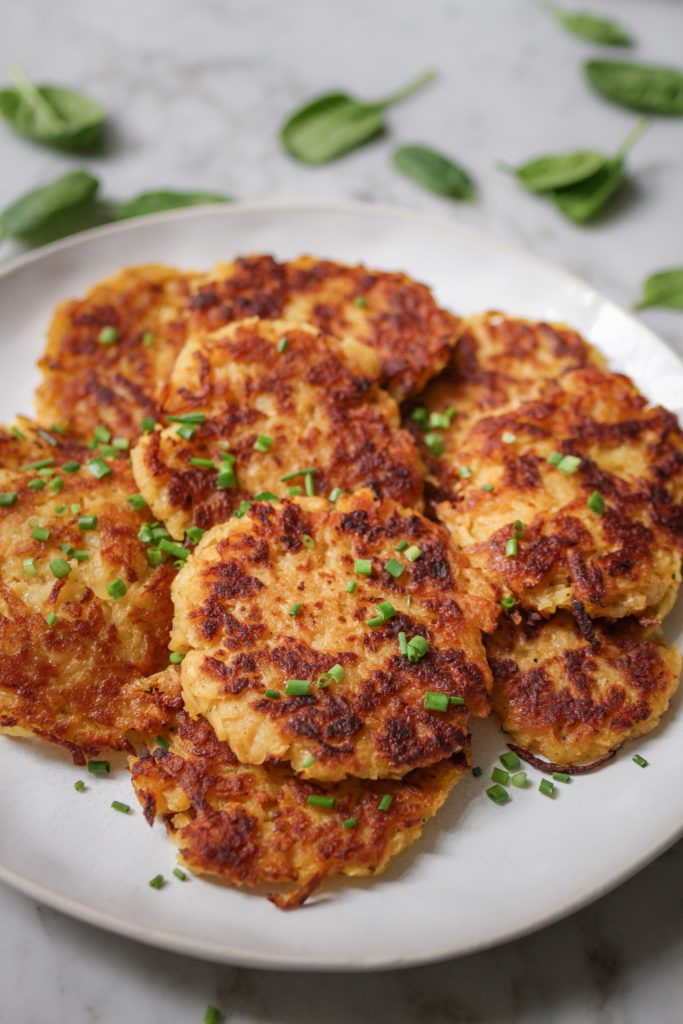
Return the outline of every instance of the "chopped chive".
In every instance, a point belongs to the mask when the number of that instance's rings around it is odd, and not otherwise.
[[[56,624],[57,620],[57,616],[55,612],[50,612],[45,617],[46,623],[50,629]]]
[[[99,333],[98,338],[99,342],[104,345],[110,345],[116,342],[119,336],[117,328],[111,325],[103,327]]]
[[[35,471],[39,470],[43,468],[54,466],[54,458],[46,458],[27,464],[23,465],[20,469],[22,472]]]
[[[155,739],[155,743],[161,750],[165,751],[169,751],[169,744],[165,737],[158,735]]]
[[[385,563],[384,568],[386,572],[390,574],[393,578],[397,578],[401,576],[404,571],[404,566],[393,558]]]
[[[179,868],[177,867],[173,869],[172,873],[178,880],[183,881],[187,880],[187,874]]]
[[[599,491],[593,491],[587,501],[588,507],[597,515],[602,515],[605,508],[605,500]]]
[[[44,468],[37,471],[39,476],[44,477],[49,477],[54,476],[55,470],[54,466],[49,468]]]
[[[315,546],[315,542],[313,538],[308,534],[304,534],[301,539],[302,543],[306,548],[311,549]]]
[[[86,788],[83,780],[77,780],[74,784],[74,790],[78,792],[83,792]]]
[[[496,766],[493,769],[491,773],[491,780],[502,785],[507,786],[509,782],[509,773],[506,771]]]
[[[56,433],[62,435],[67,434],[68,422],[66,425],[62,425],[56,424],[51,425],[49,429],[52,433]]]
[[[251,507],[253,502],[247,500],[243,500],[233,514],[235,518],[240,518],[244,517]]]
[[[280,699],[281,695],[280,691],[272,689],[266,689],[264,692],[264,696],[270,699]]]
[[[401,656],[408,657],[408,646],[406,633],[402,631],[398,633],[399,651]]]
[[[351,579],[347,584],[345,590],[346,593],[353,594],[357,588],[357,581]]]
[[[314,473],[307,473],[304,478],[304,484],[305,492],[307,496],[315,496],[315,488]]]
[[[59,493],[63,488],[64,482],[62,477],[56,477],[49,483],[49,489],[54,493]]]
[[[289,344],[289,340],[286,336],[282,336],[279,340],[277,344],[277,351],[281,354],[285,352]]]
[[[344,668],[338,662],[328,670],[328,675],[330,675],[337,683],[341,683],[344,678],[346,673]]]
[[[142,337],[142,342],[143,346],[148,348],[152,346],[154,342],[154,334],[150,331],[146,331]]]
[[[507,610],[510,610],[515,607],[516,601],[514,597],[509,595],[502,598],[500,603],[503,608]]]
[[[554,797],[555,789],[553,782],[544,778],[540,781],[538,789],[540,793],[549,797]]]
[[[127,438],[119,437],[115,437],[112,441],[113,448],[119,451],[126,451],[130,448],[130,443]]]
[[[366,620],[366,623],[368,626],[373,628],[384,625],[386,621],[382,615],[379,615]]]
[[[51,531],[45,527],[35,526],[31,532],[32,538],[36,540],[45,542],[48,541],[51,535]]]
[[[505,769],[511,772],[518,770],[521,766],[521,761],[518,755],[513,751],[508,751],[498,756]]]
[[[386,794],[382,796],[382,797],[378,805],[378,810],[385,812],[389,810],[393,802],[394,797],[390,794]]]
[[[426,655],[429,649],[429,644],[427,640],[421,636],[417,635],[408,642],[408,660],[412,663],[417,663]]]
[[[29,575],[35,575],[37,572],[37,567],[35,562],[35,558],[25,558],[23,561],[23,568],[25,572]]]
[[[504,431],[500,439],[506,444],[513,444],[517,439],[515,434],[509,431]]]
[[[254,501],[262,501],[272,503],[280,501],[277,495],[270,491],[264,491],[254,496]]]
[[[510,558],[515,558],[518,554],[518,541],[516,537],[507,541],[505,547],[505,555]]]
[[[357,825],[357,817],[349,817],[342,822],[341,825],[342,828],[347,830],[353,828]]]
[[[41,490],[45,488],[47,481],[42,479],[37,478],[30,481],[27,485],[28,489],[35,490]]]
[[[201,413],[188,413],[179,416],[169,415],[167,418],[170,423],[202,425],[204,424],[206,419],[205,414]]]
[[[328,809],[334,808],[335,802],[335,798],[316,794],[312,794],[307,797],[307,805]]]
[[[462,479],[466,479],[472,476],[472,470],[470,466],[465,465],[458,468],[458,476]]]
[[[434,429],[446,429],[450,428],[452,416],[446,413],[435,411],[430,413],[428,423],[429,428]]]
[[[428,410],[423,406],[418,406],[411,412],[411,418],[416,422],[420,424],[426,424],[428,417]]]
[[[409,542],[406,540],[401,540],[397,545],[396,543],[395,550],[400,553],[405,550],[409,546]]]
[[[9,507],[15,505],[17,500],[17,492],[0,492],[0,507]]]
[[[55,514],[59,515],[63,514],[66,510],[67,506],[64,504],[60,504],[55,506],[54,505],[54,510]]]
[[[505,804],[509,799],[509,795],[506,789],[502,786],[498,784],[495,784],[487,788],[485,792],[488,798],[493,802],[499,805]]]
[[[151,879],[148,884],[152,888],[158,890],[162,888],[165,883],[163,875],[158,874]]]
[[[510,781],[513,786],[517,788],[525,788],[527,781],[527,776],[525,771],[518,771],[511,775]]]
[[[512,526],[513,536],[520,538],[524,537],[525,528],[525,524],[520,520],[518,519],[513,522]]]
[[[112,473],[111,467],[102,458],[98,457],[88,461],[86,465],[91,474],[97,479],[101,479]]]
[[[649,762],[643,757],[639,754],[633,754],[632,760],[638,765],[643,768],[649,765]]]
[[[359,308],[364,308],[368,306],[368,301],[366,297],[362,295],[359,295],[354,298],[354,305]]]
[[[330,492],[328,500],[332,503],[336,503],[341,495],[348,492],[338,487],[336,487]]]
[[[179,426],[176,432],[179,437],[188,442],[192,440],[197,430],[196,426],[189,424],[184,424]]]
[[[473,777],[478,778],[483,774],[483,770],[480,766],[476,766],[472,768],[471,773]]]
[[[169,540],[165,536],[159,540],[158,546],[161,550],[177,559],[186,560],[189,556],[191,551],[180,544]]]
[[[59,579],[64,579],[71,573],[71,566],[68,561],[58,557],[49,563],[49,567],[54,576]]]
[[[294,485],[292,486],[288,486],[287,489],[288,496],[292,497],[299,496],[303,495],[303,488],[299,485]]]
[[[296,617],[299,613],[301,609],[301,603],[294,603],[288,610],[288,615],[292,617]]]
[[[76,461],[68,461],[60,467],[62,471],[71,474],[75,473],[79,471],[81,467],[80,463]]]
[[[220,1024],[221,1015],[219,1010],[215,1005],[208,1004],[205,1011],[203,1024]]]
[[[460,696],[449,696],[449,704],[459,706],[466,704],[464,698]]]
[[[285,688],[285,694],[292,696],[299,696],[308,695],[311,685],[311,680],[291,679],[286,681]]]
[[[126,500],[130,507],[136,510],[140,510],[146,506],[146,502],[142,494],[138,493],[133,495],[128,496]]]
[[[126,594],[127,590],[126,584],[119,578],[117,578],[107,586],[107,591],[110,597],[115,600],[118,600]]]
[[[98,517],[95,515],[83,515],[79,517],[77,524],[79,529],[83,531],[96,530],[98,525]]]
[[[89,760],[87,763],[87,769],[91,774],[103,776],[109,774],[110,770],[110,762],[106,760]]]
[[[121,813],[129,814],[130,810],[130,806],[127,804],[120,801],[114,800],[111,804],[111,808]]]
[[[387,621],[393,617],[396,613],[396,610],[390,601],[383,601],[379,603],[378,608],[379,614]]]
[[[582,460],[581,458],[573,455],[565,455],[557,465],[558,470],[568,475],[574,474],[581,464]]]
[[[198,544],[206,531],[206,530],[196,526],[192,526],[187,529],[186,534],[188,541],[194,545]]]
[[[11,427],[11,432],[14,437],[21,440],[26,440],[26,434],[21,431],[20,429],[15,426]]]
[[[416,545],[411,545],[406,549],[403,556],[411,562],[414,562],[420,558],[422,553],[421,548]]]
[[[485,484],[481,486],[481,490],[487,492],[493,492],[494,488],[491,484]]]
[[[280,482],[286,483],[299,477],[314,474],[316,471],[315,467],[306,467],[306,468],[292,472],[280,478]]]
[[[316,759],[314,755],[309,755],[303,763],[302,761],[302,768],[306,769],[310,767],[314,764]]]
[[[267,452],[273,446],[273,438],[266,435],[258,434],[253,446],[254,450],[263,453]]]
[[[98,444],[106,444],[110,442],[112,436],[110,431],[105,427],[101,425],[97,425],[94,429],[93,435]]]
[[[151,417],[144,417],[140,424],[140,429],[142,433],[150,433],[154,431],[156,425],[155,420]]]
[[[359,575],[370,576],[372,571],[372,564],[370,559],[356,559],[354,566],[354,572]]]
[[[554,450],[547,456],[547,461],[551,466],[557,467],[563,458],[563,454]]]
[[[216,489],[225,489],[238,487],[238,485],[235,473],[232,468],[225,468],[218,472],[215,483]]]
[[[554,771],[552,774],[552,778],[556,781],[567,784],[571,782],[571,777],[569,774],[559,771]]]
[[[172,651],[169,656],[169,664],[179,664],[184,660],[185,654],[177,651]]]
[[[81,507],[79,503],[71,503],[69,507],[71,515],[77,515],[80,511]]]
[[[434,433],[427,433],[424,437],[425,444],[429,451],[433,456],[438,457],[443,454],[444,448],[444,443],[442,438],[438,435]]]
[[[199,457],[193,457],[195,456],[189,458],[189,463],[191,466],[199,468],[216,469],[215,464],[213,460]]]
[[[449,698],[447,694],[427,691],[424,700],[424,708],[431,711],[446,712],[449,706]]]

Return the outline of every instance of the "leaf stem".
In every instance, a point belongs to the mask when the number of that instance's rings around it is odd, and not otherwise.
[[[384,99],[372,105],[382,109],[399,102],[426,85],[436,77],[437,73],[436,69],[429,69],[418,77]]]
[[[630,131],[615,154],[615,160],[622,160],[626,155],[634,146],[649,127],[651,123],[646,119],[641,119]]]
[[[46,121],[59,128],[63,128],[66,122],[58,113],[44,98],[37,87],[33,84],[21,67],[17,66],[11,66],[8,72],[14,83],[17,91],[27,104],[32,105]]]

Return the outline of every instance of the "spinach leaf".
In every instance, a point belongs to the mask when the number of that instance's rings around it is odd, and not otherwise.
[[[0,238],[6,235],[22,235],[42,229],[51,219],[67,210],[82,206],[90,201],[98,190],[99,181],[85,171],[72,171],[58,178],[49,185],[30,191],[7,207],[0,215]]]
[[[628,136],[612,159],[606,161],[603,167],[590,177],[573,185],[548,191],[547,195],[567,218],[577,223],[584,223],[591,219],[603,208],[618,189],[624,179],[626,154],[633,147],[647,127],[647,122],[639,122]]]
[[[683,267],[658,272],[648,277],[642,285],[642,297],[634,308],[639,309],[655,306],[674,309],[683,309]]]
[[[564,154],[536,158],[516,168],[510,168],[521,183],[533,192],[543,192],[572,185],[587,179],[602,169],[608,161],[606,157],[597,151],[589,150],[578,150]]]
[[[567,12],[547,0],[541,0],[541,5],[551,12],[560,24],[570,32],[579,37],[598,44],[618,46],[631,46],[633,42],[632,38],[626,29],[621,25],[613,20],[582,11]]]
[[[94,101],[72,91],[52,86],[35,86],[20,68],[15,68],[11,73],[16,88],[0,90],[0,115],[19,133],[35,141],[57,148],[79,151],[89,150],[95,147],[99,142],[105,117],[104,111]]]
[[[419,145],[404,145],[395,150],[392,158],[394,166],[402,173],[427,189],[440,195],[464,199],[473,199],[475,195],[474,183],[466,171],[444,155],[430,148]]]
[[[130,200],[115,205],[113,213],[114,219],[121,220],[173,209],[205,204],[230,202],[231,198],[224,195],[205,192],[182,192],[167,190],[161,190],[142,193]]]
[[[293,157],[305,163],[316,165],[327,163],[369,141],[385,130],[383,111],[416,91],[434,78],[435,72],[429,71],[383,100],[370,103],[361,102],[345,93],[335,92],[323,95],[306,104],[287,119],[281,129],[280,137],[285,150]]]
[[[606,60],[592,60],[585,63],[584,67],[589,82],[596,91],[616,104],[647,113],[670,115],[683,115],[683,73],[675,69],[658,66],[649,66],[632,63]]]

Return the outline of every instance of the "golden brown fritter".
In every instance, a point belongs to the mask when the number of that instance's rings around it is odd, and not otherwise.
[[[401,428],[398,407],[392,398],[369,380],[376,361],[371,350],[354,346],[354,366],[363,358],[369,376],[361,377],[347,367],[341,347],[311,326],[251,318],[228,326],[215,333],[190,337],[177,359],[162,416],[171,425],[141,438],[133,453],[133,468],[139,487],[156,516],[179,540],[192,523],[204,529],[226,520],[243,501],[266,491],[286,496],[288,487],[313,487],[316,493],[329,494],[336,488],[351,489],[368,486],[405,504],[422,507],[422,463],[412,436]],[[316,473],[281,481],[300,470],[313,468]],[[184,416],[201,422],[177,423]]]
[[[286,759],[310,778],[333,781],[350,774],[368,778],[399,777],[414,768],[433,764],[465,748],[469,715],[487,715],[489,676],[480,637],[480,626],[493,627],[492,608],[485,600],[463,594],[458,562],[452,560],[445,534],[439,526],[389,501],[380,502],[367,490],[339,499],[336,508],[320,498],[300,498],[275,504],[255,503],[243,518],[231,520],[207,533],[174,582],[173,647],[184,653],[182,681],[185,706],[193,716],[204,715],[244,764]],[[424,705],[428,691],[437,691],[444,706],[434,711]]]
[[[127,268],[93,286],[82,299],[67,301],[58,306],[49,329],[46,349],[39,362],[44,379],[37,391],[35,405],[39,420],[47,424],[68,424],[72,435],[90,438],[96,424],[104,424],[114,435],[131,439],[138,436],[143,418],[156,418],[160,394],[184,340],[190,300],[189,285],[192,276],[167,266],[153,264]]]
[[[456,463],[444,454],[441,467],[442,493],[452,495],[436,509],[471,565],[521,605],[547,614],[580,600],[590,616],[664,615],[672,605],[679,587],[683,517],[680,502],[681,433],[674,416],[661,409],[651,409],[628,378],[591,367],[566,373],[557,383],[547,384],[542,397],[477,421],[458,450]]]
[[[586,620],[561,612],[548,620],[514,623],[508,619],[487,642],[487,651],[494,678],[493,702],[504,727],[516,744],[555,763],[571,765],[595,762],[619,747],[623,742],[653,730],[666,710],[680,680],[681,652],[666,645],[659,634],[646,634],[632,618],[613,623]]]
[[[435,814],[467,767],[466,750],[434,766],[417,770],[398,781],[372,781],[353,779],[322,785],[298,777],[282,765],[245,766],[239,763],[226,743],[218,741],[210,725],[202,719],[195,721],[181,711],[168,752],[158,747],[130,763],[134,787],[151,825],[157,815],[165,818],[168,829],[180,848],[181,861],[195,873],[218,876],[234,886],[287,886],[286,891],[269,896],[283,910],[300,906],[324,880],[339,873],[351,876],[376,875],[384,871],[390,860],[419,838],[425,821]],[[315,806],[307,803],[311,797],[333,802],[331,806]]]
[[[128,463],[122,458],[106,460],[74,442],[21,422],[21,437],[0,428],[0,701],[0,729],[33,733],[68,748],[77,762],[104,748],[129,749],[128,735],[135,730],[155,731],[170,715],[163,694],[140,679],[167,665],[172,606],[170,601],[171,565],[151,567],[137,533],[145,517],[125,500],[136,491]],[[97,480],[91,470],[107,473]]]
[[[569,370],[591,365],[602,366],[604,361],[601,355],[577,333],[564,325],[516,319],[494,311],[472,316],[461,322],[455,347],[447,367],[417,399],[412,411],[415,416],[436,414],[437,424],[430,426],[429,419],[408,419],[416,435],[422,441],[426,458],[438,483],[444,465],[457,464],[459,446],[475,422],[482,418],[538,396],[548,382],[559,378]],[[437,462],[430,459],[430,448],[425,442],[425,433],[435,435],[443,444],[444,456]],[[451,425],[445,430],[438,425],[438,415],[446,416]]]
[[[251,316],[267,319],[283,318],[313,324],[329,335],[343,341],[351,339],[373,348],[379,357],[379,382],[399,401],[418,392],[446,363],[454,341],[458,320],[437,305],[429,288],[404,274],[374,271],[361,265],[351,266],[306,256],[286,263],[279,263],[269,256],[256,255],[220,265],[193,284],[193,321],[204,329],[215,329],[231,321]]]

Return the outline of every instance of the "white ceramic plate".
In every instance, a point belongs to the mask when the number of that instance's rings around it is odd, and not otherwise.
[[[489,772],[504,741],[494,723],[475,723],[474,759],[486,769],[482,779],[466,778],[418,843],[379,879],[337,883],[301,910],[285,915],[264,899],[195,879],[182,883],[173,879],[174,849],[160,824],[149,830],[135,802],[123,767],[106,780],[92,780],[85,795],[74,792],[72,782],[83,774],[58,751],[27,741],[0,737],[0,878],[45,903],[97,925],[155,945],[228,963],[311,970],[392,967],[464,954],[529,931],[566,914],[612,888],[669,846],[683,832],[683,787],[679,784],[683,718],[676,700],[662,727],[638,745],[652,764],[645,771],[631,762],[632,749],[625,749],[609,768],[561,787],[555,801],[537,793],[538,775],[531,769],[533,788],[516,793],[506,807],[493,806],[483,794]],[[581,281],[522,252],[448,222],[380,208],[346,204],[337,206],[251,205],[194,209],[99,229],[22,258],[0,273],[0,402],[5,422],[18,411],[30,411],[37,375],[34,367],[53,305],[124,265],[158,260],[198,269],[241,253],[264,251],[286,258],[306,253],[405,271],[433,286],[440,301],[463,313],[494,307],[528,317],[565,320],[582,331],[608,355],[612,367],[630,373],[648,396],[679,412],[683,406],[683,364],[647,329]],[[683,632],[680,611],[669,619],[669,637],[678,640]],[[111,811],[112,798],[136,805],[129,817]],[[147,881],[160,871],[171,881],[159,892],[149,888]]]

